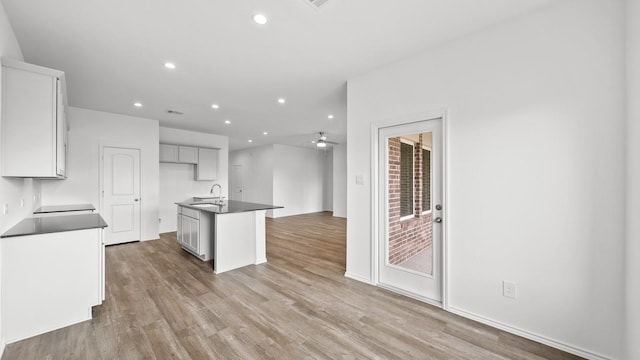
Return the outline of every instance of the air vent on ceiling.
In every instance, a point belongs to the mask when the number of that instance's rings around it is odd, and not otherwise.
[[[319,8],[328,2],[328,0],[303,0],[306,2],[311,5],[315,8]]]
[[[183,112],[171,109],[167,110],[168,115],[169,114],[176,115],[181,115],[185,114]]]

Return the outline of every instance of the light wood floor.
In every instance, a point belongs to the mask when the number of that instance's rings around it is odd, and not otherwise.
[[[267,220],[267,264],[247,267],[219,275],[213,275],[211,263],[203,263],[180,249],[173,233],[163,235],[160,240],[107,247],[107,301],[95,308],[93,320],[8,345],[2,359],[342,359],[569,359],[576,358],[553,349],[447,313],[439,309],[344,277],[345,265],[345,220],[331,217],[328,213],[314,214]]]

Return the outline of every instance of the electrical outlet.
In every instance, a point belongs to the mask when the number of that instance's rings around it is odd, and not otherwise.
[[[21,207],[24,207],[25,202],[24,199],[21,199],[21,203],[20,201]]]
[[[3,214],[7,215],[6,214],[8,213],[8,209],[9,207],[8,203],[5,203],[3,207]]]
[[[516,299],[517,295],[517,284],[513,282],[507,281],[503,281],[503,296],[514,299]]]

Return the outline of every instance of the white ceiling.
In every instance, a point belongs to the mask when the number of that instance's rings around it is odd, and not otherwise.
[[[2,0],[27,62],[62,70],[67,74],[69,105],[160,120],[162,126],[229,135],[231,149],[275,143],[312,146],[318,131],[327,131],[328,140],[346,142],[346,81],[350,78],[409,56],[422,50],[532,10],[554,0],[330,0],[318,10],[303,0],[133,0],[28,0]],[[262,27],[252,22],[254,13],[265,13],[270,21]],[[168,70],[162,65],[168,61],[176,63],[176,70]],[[182,116],[166,114],[168,108],[185,112]],[[139,110],[131,105],[136,101],[144,103]],[[278,96],[287,100],[285,106],[277,103]],[[214,102],[221,106],[217,112],[210,107]],[[225,119],[232,120],[230,125],[223,124]]]

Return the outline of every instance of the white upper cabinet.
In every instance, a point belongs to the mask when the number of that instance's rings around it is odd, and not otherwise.
[[[180,163],[184,163],[197,164],[198,162],[198,148],[194,147],[180,146],[178,148],[178,159]]]
[[[159,159],[160,162],[178,162],[178,146],[174,145],[162,144],[160,144]]]
[[[219,150],[215,149],[203,148],[198,148],[198,164],[196,168],[196,180],[200,181],[207,180],[217,180],[218,176],[218,158]]]
[[[36,178],[65,178],[67,147],[66,92],[63,72],[8,59],[2,59],[2,68],[2,176]]]
[[[160,144],[159,161],[163,163],[195,164],[195,180],[200,181],[209,181],[218,179],[218,169],[219,149],[209,148],[202,148],[190,146],[164,144]]]
[[[175,163],[194,164],[198,164],[198,148],[196,147],[185,146],[165,144],[160,144],[160,152],[159,154],[160,162]]]

